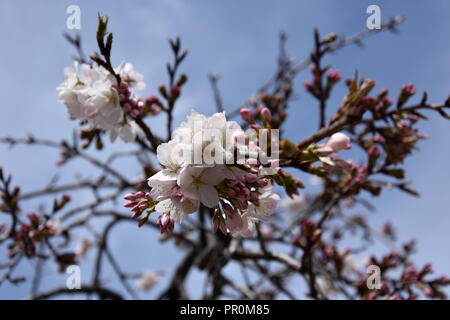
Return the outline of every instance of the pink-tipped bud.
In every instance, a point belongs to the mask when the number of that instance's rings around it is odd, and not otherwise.
[[[160,106],[156,104],[152,104],[150,107],[150,113],[153,115],[158,115],[162,110]]]
[[[336,70],[330,70],[332,69],[328,70],[327,75],[328,81],[334,83],[338,82],[341,78],[341,77],[340,73]]]
[[[350,142],[351,142],[350,138],[346,135],[342,133],[338,132],[338,133],[333,134],[328,141],[327,140],[326,146],[331,148],[335,152],[337,152],[341,150],[346,150],[351,149],[351,147]]]
[[[261,117],[264,122],[268,122],[272,121],[272,115],[270,110],[266,107],[264,107],[261,111]]]
[[[416,89],[414,85],[412,84],[406,84],[402,86],[401,91],[401,95],[407,96],[411,96],[415,94],[416,93]]]
[[[151,104],[153,104],[157,102],[158,100],[156,96],[152,95],[151,94],[148,98],[147,96],[146,103]]]
[[[252,116],[250,110],[246,108],[242,108],[241,110],[240,108],[240,115],[243,120],[247,122],[253,122]]]
[[[127,201],[122,205],[125,207],[130,208],[134,207],[137,203],[137,202],[133,200],[131,201]]]
[[[158,217],[157,221],[157,225],[161,227],[160,228],[161,233],[165,233],[168,229],[171,233],[174,229],[174,220],[172,216],[168,213],[165,213]]]
[[[181,90],[181,88],[179,86],[175,85],[173,86],[172,86],[171,90],[172,94],[175,94],[173,95],[178,96],[180,94]]]
[[[132,200],[132,201],[136,200],[136,198],[135,194],[131,193],[126,194],[123,198],[126,200]]]

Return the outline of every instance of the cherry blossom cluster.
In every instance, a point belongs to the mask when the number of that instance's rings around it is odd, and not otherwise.
[[[213,210],[213,230],[219,229],[224,233],[248,235],[254,230],[256,221],[264,220],[274,212],[279,196],[272,192],[273,185],[271,177],[258,175],[258,169],[261,163],[254,158],[245,157],[252,150],[256,150],[256,146],[249,147],[236,141],[248,142],[248,136],[236,121],[227,121],[224,113],[217,113],[209,117],[194,112],[175,131],[171,140],[158,146],[157,151],[158,160],[164,168],[148,179],[149,193],[139,192],[125,196],[125,206],[131,208],[134,213],[133,217],[137,218],[147,209],[147,213],[141,220],[141,224],[146,222],[150,213],[156,211],[161,214],[157,222],[163,232],[172,231],[175,223],[181,223],[187,215],[197,211],[201,205]],[[234,160],[235,154],[240,154],[242,161],[238,164]],[[202,156],[199,163],[196,154]]]
[[[130,113],[134,115],[139,112],[140,102],[130,98],[130,94],[129,89],[141,90],[145,88],[142,75],[133,69],[133,64],[124,62],[114,70],[116,75],[120,76],[121,84],[117,84],[117,78],[110,72],[102,66],[95,63],[91,64],[83,63],[75,63],[73,67],[64,69],[64,80],[57,89],[59,93],[59,101],[66,105],[71,118],[89,122],[96,128],[107,131],[112,142],[119,136],[125,142],[134,141],[135,137],[141,132],[133,120],[127,119],[126,113]]]

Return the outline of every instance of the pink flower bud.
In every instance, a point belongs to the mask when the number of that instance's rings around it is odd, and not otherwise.
[[[401,95],[407,96],[411,96],[415,94],[416,93],[416,89],[414,85],[412,84],[406,84],[402,86],[401,91]]]
[[[151,94],[148,98],[147,96],[146,102],[149,104],[153,104],[157,102],[158,100],[156,96],[152,95]]]
[[[351,149],[350,141],[351,141],[349,137],[346,135],[342,133],[338,132],[338,133],[333,134],[327,142],[325,146],[328,147],[332,148],[334,152],[337,152],[341,150],[346,150]]]
[[[336,70],[330,70],[332,69],[328,70],[327,75],[328,81],[334,83],[338,82],[341,78],[341,77],[340,73]]]
[[[127,201],[122,205],[125,207],[129,208],[134,207],[137,203],[137,202],[133,200],[131,201]]]
[[[172,86],[171,90],[172,94],[176,95],[177,97],[180,94],[181,90],[181,88],[179,86],[175,85],[173,86]]]
[[[250,110],[246,108],[242,108],[241,110],[240,108],[240,115],[243,120],[249,122],[253,122],[253,121]]]
[[[135,193],[135,195],[137,198],[141,198],[144,197],[145,193],[143,191],[139,191]]]
[[[268,122],[272,121],[272,115],[270,110],[266,107],[261,110],[261,117],[264,122]]]
[[[168,230],[172,232],[174,228],[174,220],[172,216],[168,213],[165,213],[158,217],[157,221],[157,225],[161,227],[160,228],[161,233],[164,233]]]
[[[132,200],[132,201],[136,200],[136,198],[135,194],[131,193],[129,193],[125,195],[124,198],[126,200]]]
[[[156,104],[152,104],[150,107],[150,113],[153,115],[158,115],[161,111],[162,110],[160,106]]]

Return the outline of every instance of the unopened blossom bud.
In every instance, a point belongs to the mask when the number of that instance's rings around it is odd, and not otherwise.
[[[247,122],[253,122],[252,116],[250,110],[246,108],[242,108],[241,110],[240,108],[240,115],[243,120]]]
[[[161,234],[165,233],[168,229],[171,233],[173,231],[174,227],[174,220],[170,214],[169,213],[165,213],[160,216],[159,216],[157,220],[157,224],[160,228]]]
[[[133,207],[138,203],[134,200],[131,200],[127,201],[122,205],[127,208],[131,208]]]
[[[406,84],[402,86],[398,100],[397,107],[399,108],[407,102],[411,96],[412,96],[416,93],[416,89],[414,85],[412,84]]]
[[[178,85],[173,85],[175,86],[172,86],[171,90],[171,94],[175,97],[178,97],[180,95],[181,89]]]
[[[393,102],[390,98],[386,97],[383,99],[383,103],[385,107],[391,106],[393,103]]]
[[[135,193],[135,196],[139,198],[140,198],[144,197],[145,193],[143,191],[139,191]]]
[[[341,78],[341,77],[340,73],[336,70],[331,70],[331,69],[327,71],[327,75],[326,73],[329,82],[334,83],[338,82]]]
[[[261,117],[264,123],[265,122],[271,122],[272,120],[272,115],[270,110],[266,107],[261,110]]]
[[[156,96],[152,95],[151,94],[148,98],[147,96],[146,103],[150,104],[150,105],[158,102],[158,100]]]
[[[136,198],[135,194],[131,193],[129,193],[125,195],[124,198],[125,200],[129,200],[133,201],[137,199]]]
[[[162,110],[160,106],[155,103],[150,106],[150,113],[153,115],[158,115]]]
[[[388,92],[388,89],[387,88],[383,88],[379,91],[378,96],[379,98],[383,98],[387,96]]]
[[[326,146],[331,147],[335,153],[336,152],[342,150],[346,150],[351,149],[350,141],[351,141],[349,137],[346,135],[342,133],[339,132],[332,135],[326,144]]]
[[[415,94],[416,93],[416,89],[414,85],[412,84],[406,84],[402,86],[401,91],[401,95],[407,96],[411,96]]]
[[[317,153],[320,155],[328,155],[332,153],[333,152],[337,152],[341,150],[346,149],[346,150],[351,149],[350,141],[351,141],[349,137],[344,134],[339,132],[332,135],[329,139],[326,144],[317,149]]]
[[[166,99],[167,97],[167,92],[165,87],[164,84],[160,84],[158,87],[159,91],[163,97],[164,96]]]

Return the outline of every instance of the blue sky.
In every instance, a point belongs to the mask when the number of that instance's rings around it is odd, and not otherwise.
[[[376,79],[381,87],[386,87],[395,93],[404,83],[413,82],[420,92],[426,89],[432,102],[443,101],[450,92],[450,45],[448,41],[450,2],[444,0],[422,1],[373,1],[358,0],[336,1],[176,1],[22,1],[5,0],[0,2],[0,22],[3,44],[0,53],[0,98],[2,102],[2,114],[0,118],[0,135],[22,136],[30,132],[40,137],[53,138],[69,137],[76,124],[68,119],[65,107],[57,102],[55,89],[62,79],[63,67],[70,65],[74,51],[62,37],[62,32],[66,31],[66,7],[75,3],[81,7],[81,32],[85,52],[89,55],[95,48],[96,15],[100,12],[110,17],[110,30],[114,32],[113,60],[116,65],[123,60],[132,62],[137,70],[143,73],[147,87],[145,94],[154,93],[156,85],[166,80],[165,63],[169,58],[168,38],[179,35],[190,53],[182,69],[190,78],[175,115],[179,123],[193,107],[199,112],[212,113],[214,101],[206,75],[211,72],[221,74],[220,85],[226,109],[233,110],[256,90],[275,70],[278,34],[282,30],[288,34],[288,51],[293,57],[304,58],[312,47],[312,29],[317,26],[323,34],[330,32],[349,35],[365,28],[367,6],[374,3],[380,5],[383,21],[393,15],[404,14],[408,18],[400,28],[400,36],[389,33],[369,38],[364,49],[349,47],[328,58],[327,62],[348,78],[357,69],[361,75]],[[419,199],[394,191],[385,192],[381,198],[372,200],[378,209],[370,218],[377,225],[388,219],[399,228],[401,239],[418,238],[419,250],[415,260],[423,263],[433,262],[438,273],[450,272],[450,255],[448,251],[450,172],[448,168],[450,123],[434,115],[420,127],[431,139],[420,144],[420,151],[405,164],[414,187],[422,193]],[[55,169],[56,152],[44,149],[19,147],[9,152],[5,146],[0,146],[0,165],[14,174],[14,180],[28,190],[44,186],[56,172],[62,174],[62,180],[70,180],[78,170],[85,176],[89,175],[89,167],[77,162],[65,171]],[[124,266],[136,271],[152,268],[169,271],[179,253],[168,244],[158,245],[157,234],[146,231],[137,233],[134,225],[119,230],[111,245],[123,255]],[[317,121],[316,108],[302,90],[299,99],[292,104],[286,133],[293,140],[299,140],[315,129]],[[0,298],[25,298],[29,287],[1,286]],[[60,277],[44,280],[43,287],[61,283],[65,279]],[[308,76],[305,72],[296,79],[295,86],[302,89],[302,83]],[[151,124],[155,132],[164,132],[161,120]],[[342,99],[343,90],[336,92],[332,99],[337,104]],[[126,168],[130,175],[137,174],[138,168]],[[125,146],[119,143],[112,147],[116,150]],[[81,194],[74,200],[81,201],[85,195]],[[191,282],[199,278],[194,272]],[[193,284],[192,289],[195,293],[199,289]]]

